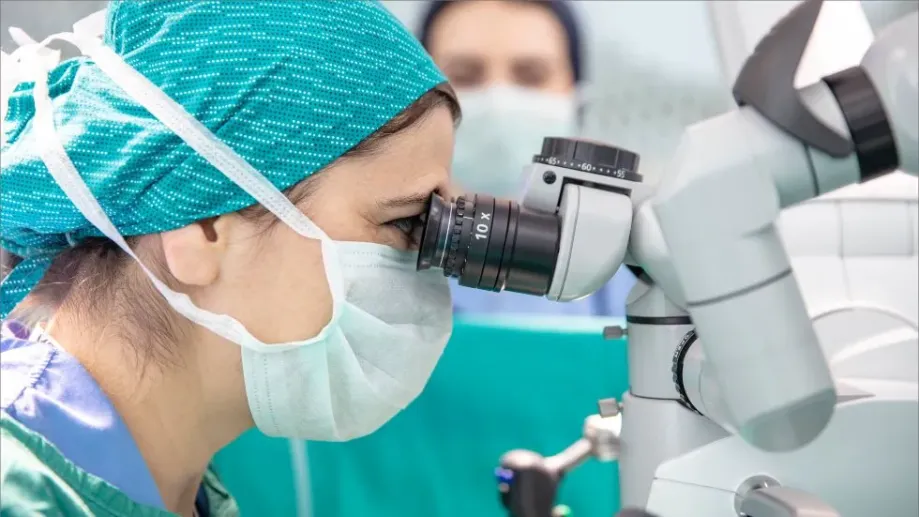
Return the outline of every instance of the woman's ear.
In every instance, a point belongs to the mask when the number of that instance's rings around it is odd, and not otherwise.
[[[231,214],[200,221],[179,229],[162,233],[161,238],[166,265],[173,277],[183,285],[202,287],[210,285],[219,278],[224,257],[227,251],[229,238],[235,217]]]

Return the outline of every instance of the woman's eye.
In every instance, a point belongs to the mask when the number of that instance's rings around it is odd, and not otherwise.
[[[393,221],[390,224],[409,236],[412,232],[417,224],[417,215],[416,217],[404,218]]]
[[[416,227],[412,221],[413,217],[407,217],[403,219],[397,219],[389,223],[397,228],[404,233],[412,233],[412,228]]]
[[[401,232],[413,243],[417,243],[420,238],[422,227],[421,216],[412,216],[414,217],[403,218],[392,221],[388,224],[392,226]]]

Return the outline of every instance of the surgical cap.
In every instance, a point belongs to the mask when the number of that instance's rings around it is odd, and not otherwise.
[[[253,0],[221,1],[135,0],[110,3],[103,41],[271,181],[281,191],[326,167],[445,79],[416,39],[378,2],[346,0],[289,1]],[[48,76],[57,132],[68,155],[110,219],[124,236],[164,232],[253,205],[256,201],[219,172],[117,86],[86,56],[61,63]],[[0,178],[0,234],[3,248],[23,259],[5,280],[0,291],[0,315],[5,316],[36,285],[59,252],[87,238],[102,235],[75,207],[50,176],[37,151],[43,143],[30,134],[34,112],[31,83],[23,83],[13,92],[4,129],[7,141],[2,150],[2,174]]]

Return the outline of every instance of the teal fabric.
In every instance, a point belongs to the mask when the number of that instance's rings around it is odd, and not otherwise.
[[[228,1],[134,0],[110,3],[104,41],[283,191],[334,161],[445,79],[415,38],[378,2],[343,0],[252,0]],[[86,57],[64,61],[50,75],[49,84],[58,132],[73,163],[116,227],[126,236],[163,232],[252,205],[256,201],[222,175],[122,91]],[[2,285],[0,315],[4,318],[41,278],[52,259],[67,246],[102,234],[84,218],[54,182],[35,151],[40,143],[29,137],[34,109],[31,83],[25,83],[11,96],[0,180],[0,231],[3,249],[24,258]]]
[[[515,448],[528,448],[549,456],[560,451],[580,436],[584,418],[597,411],[597,399],[620,396],[628,389],[626,340],[603,340],[602,327],[622,321],[590,318],[504,318],[500,320],[458,320],[451,340],[429,384],[419,399],[374,435],[346,443],[308,443],[307,449],[311,494],[299,494],[301,506],[311,499],[313,517],[397,516],[402,517],[505,517],[496,489],[494,470],[502,453]],[[268,438],[253,430],[222,451],[215,460],[218,474],[236,498],[243,516],[299,517],[296,466],[288,440]],[[571,507],[574,517],[609,517],[619,509],[618,466],[591,461],[571,473],[563,483],[558,501]]]

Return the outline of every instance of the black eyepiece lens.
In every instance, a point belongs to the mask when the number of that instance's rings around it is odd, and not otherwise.
[[[560,238],[560,227],[558,215],[522,210],[516,202],[479,194],[459,197],[451,204],[435,194],[431,199],[421,238],[417,269],[441,268],[447,277],[457,278],[460,285],[488,291],[510,291],[536,295],[546,295],[550,286],[556,263]]]

